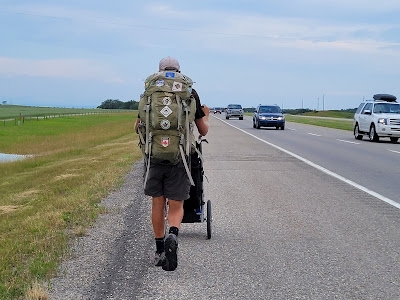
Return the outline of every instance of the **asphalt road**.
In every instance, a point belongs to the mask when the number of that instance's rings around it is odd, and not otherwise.
[[[243,121],[236,119],[225,120],[224,114],[220,115],[218,113],[217,117],[227,123],[244,130],[249,133],[275,145],[283,148],[362,186],[394,201],[400,204],[400,143],[392,143],[389,138],[381,138],[379,143],[371,143],[366,135],[361,141],[355,139],[351,131],[339,130],[329,128],[289,122],[286,123],[285,131],[277,130],[274,128],[263,127],[257,130],[252,127],[252,118],[247,116]]]
[[[254,130],[249,120],[228,120],[232,125],[245,127],[254,137],[215,118],[210,118],[211,129],[207,137],[209,143],[203,146],[206,173],[205,196],[212,201],[213,215],[213,237],[207,241],[205,224],[182,224],[179,239],[179,266],[175,272],[167,272],[151,265],[150,258],[154,250],[150,220],[150,201],[142,194],[141,177],[142,165],[137,164],[128,176],[125,184],[102,202],[111,212],[102,216],[89,233],[77,243],[73,257],[62,265],[59,277],[52,280],[51,299],[400,299],[400,210],[394,206],[322,171],[284,151],[262,141],[268,138],[269,144],[281,140],[280,148],[294,143],[291,153],[298,149],[302,157],[307,151],[300,146],[305,143],[303,138],[295,139],[295,135],[313,136],[314,150],[308,159],[318,157],[318,149],[325,149],[320,144],[327,142],[332,157],[338,152],[330,138],[314,136],[300,130],[304,126],[288,124],[286,130]],[[374,147],[380,144],[361,142],[362,147]],[[342,161],[332,158],[333,165],[339,165]],[[343,142],[342,148],[353,144]],[[383,145],[398,148],[398,145]],[[336,166],[343,170],[347,166]],[[379,169],[379,175],[385,170]]]

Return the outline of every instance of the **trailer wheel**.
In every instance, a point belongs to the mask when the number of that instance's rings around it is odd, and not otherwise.
[[[207,239],[211,239],[212,230],[211,229],[212,216],[211,211],[211,202],[209,199],[207,202]]]

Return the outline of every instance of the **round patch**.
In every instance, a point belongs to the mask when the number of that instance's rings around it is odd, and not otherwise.
[[[170,121],[165,119],[161,121],[160,124],[161,128],[165,130],[169,129],[171,124],[170,125]]]
[[[169,106],[170,104],[171,106],[172,101],[170,97],[164,97],[162,101],[163,105]]]
[[[165,84],[164,80],[161,79],[156,81],[156,86],[159,87],[164,86],[164,82]]]

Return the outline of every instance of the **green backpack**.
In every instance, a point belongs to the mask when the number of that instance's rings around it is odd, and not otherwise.
[[[188,165],[188,160],[192,151],[193,137],[193,122],[195,118],[196,102],[191,94],[193,81],[188,77],[178,72],[168,71],[163,71],[152,75],[147,78],[145,82],[145,90],[140,99],[139,104],[139,112],[141,123],[139,124],[138,131],[140,139],[140,145],[147,164],[147,171],[145,181],[146,184],[150,162],[167,165],[175,165],[182,161],[192,185],[194,185]]]

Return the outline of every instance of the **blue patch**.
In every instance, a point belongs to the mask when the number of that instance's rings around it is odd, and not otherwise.
[[[175,77],[175,73],[173,72],[167,72],[165,75],[166,78],[174,78]]]
[[[190,94],[191,92],[192,94],[192,88],[191,87],[187,87],[187,88]]]

